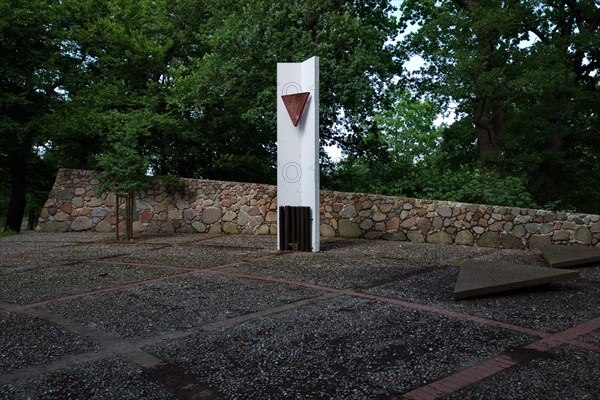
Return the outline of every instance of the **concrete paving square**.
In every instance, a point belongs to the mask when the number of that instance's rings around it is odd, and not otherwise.
[[[98,345],[88,339],[68,330],[61,326],[41,319],[21,314],[11,313],[0,313],[0,375],[21,368],[42,365],[67,356],[99,349]]]
[[[189,329],[209,323],[252,313],[320,295],[317,291],[295,286],[278,285],[268,282],[253,280],[243,280],[233,277],[205,274],[201,274],[112,291],[99,296],[91,296],[45,305],[39,309],[48,312],[55,313],[93,325],[111,334],[130,339],[141,339],[174,331]]]
[[[388,304],[353,298],[336,298],[233,327],[206,332],[156,347],[149,350],[171,363],[180,366],[227,398],[325,398],[374,399],[399,394],[454,372],[462,367],[475,364],[499,352],[503,352],[528,342],[532,338],[523,334],[514,334],[483,325],[474,325],[442,316],[399,308]]]
[[[1,276],[3,284],[0,288],[0,302],[19,304],[28,304],[84,292],[89,292],[106,288],[145,280],[183,272],[185,270],[178,270],[151,268],[141,266],[100,263],[89,264],[65,265],[53,267],[39,268],[25,272],[7,273]]]
[[[116,242],[113,234],[32,234],[0,238],[0,399],[88,399],[92,398],[205,399],[399,399],[535,399],[595,398],[600,381],[597,371],[600,351],[600,263],[581,269],[581,279],[455,302],[452,297],[459,266],[474,259],[535,265],[546,264],[539,251],[512,250],[402,242],[332,239],[323,239],[321,253],[277,252],[275,236],[192,234],[138,236],[133,242]]]

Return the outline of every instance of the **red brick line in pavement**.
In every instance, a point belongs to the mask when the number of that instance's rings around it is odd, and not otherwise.
[[[255,275],[221,271],[209,271],[213,274],[218,275],[231,276],[240,278],[264,281],[276,283],[281,283],[294,286],[298,286],[332,293],[341,292],[341,290],[339,289],[324,286],[312,284],[296,281],[292,281],[284,279],[279,278],[275,278],[267,276]]]
[[[397,399],[424,400],[435,400],[482,380],[499,372],[517,365],[517,362],[507,355],[501,355],[472,367],[414,390],[405,394]]]
[[[462,313],[445,309],[401,300],[387,297],[373,295],[357,292],[350,290],[344,290],[318,285],[267,276],[255,275],[221,271],[212,271],[213,274],[232,276],[244,279],[251,279],[297,286],[334,293],[337,292],[343,292],[348,295],[355,297],[384,302],[410,308],[434,313],[460,319],[479,323],[543,338],[550,338],[556,336],[548,333],[516,325],[494,320]],[[586,350],[599,351],[600,347],[594,344],[577,341],[576,337],[582,335],[582,333],[564,338],[561,343],[567,343],[581,348]],[[208,272],[204,269],[203,272]]]
[[[580,348],[585,350],[589,350],[600,353],[600,346],[592,343],[587,342],[583,342],[575,340],[568,340],[566,343]]]
[[[199,268],[188,267],[167,265],[155,264],[142,263],[134,262],[114,261],[106,260],[85,260],[80,263],[87,264],[106,264],[113,265],[136,266],[148,268],[154,268],[171,269],[191,271],[199,271]]]
[[[520,326],[485,318],[462,313],[441,308],[409,302],[397,299],[355,292],[357,293],[352,293],[352,296],[378,301],[385,302],[419,310],[431,312],[460,319],[471,321],[493,326],[543,338],[551,335],[550,334],[540,331]]]
[[[471,315],[440,308],[414,303],[404,301],[397,299],[354,292],[349,295],[363,298],[396,304],[402,306],[440,314],[461,319],[484,324],[518,332],[542,338],[551,338],[556,335],[516,325]],[[583,334],[579,334],[560,341],[560,344],[567,343],[585,350],[600,352],[600,346],[591,343],[583,342],[576,340],[576,336],[580,336]]]
[[[414,400],[434,400],[450,394],[489,377],[497,373],[510,368],[518,364],[509,354],[504,354],[479,364],[404,394],[397,399]],[[598,317],[562,331],[545,337],[524,347],[526,349],[536,350],[542,353],[546,352],[554,348],[567,343],[572,344],[576,337],[588,334],[600,328],[600,317]]]
[[[129,283],[121,285],[99,289],[91,291],[74,294],[23,305],[15,305],[3,304],[0,309],[0,313],[5,312],[18,312],[55,303],[94,295],[146,285],[178,278],[196,274],[213,272],[219,269],[241,265],[251,262],[272,258],[285,253],[277,253],[248,260],[243,260],[238,262],[230,263],[203,269],[196,269],[185,267],[179,268],[175,266],[163,266],[151,264],[123,263],[125,265],[134,265],[138,266],[172,268],[187,271],[181,273]],[[93,263],[98,262],[93,260],[89,260],[85,263]],[[303,285],[300,281],[298,285]]]
[[[342,291],[347,294],[355,297],[384,302],[480,323],[531,335],[543,338],[525,347],[544,352],[563,344],[567,343],[591,350],[598,351],[598,346],[588,343],[582,343],[575,340],[578,336],[587,334],[600,328],[600,317],[583,323],[555,334],[551,334],[519,326],[421,304],[413,303],[391,298],[350,291]],[[518,364],[510,355],[504,354],[404,394],[401,399],[423,400],[427,399],[431,400],[440,398]],[[138,286],[149,284],[200,273],[206,273],[279,283],[335,293],[342,290],[334,288],[266,276],[255,275],[221,271],[219,269],[241,265],[250,262],[274,257],[275,254],[255,259],[232,263],[205,269],[180,268],[188,271],[182,273],[123,285],[86,292],[22,306],[3,305],[6,311],[21,311],[56,302]],[[151,267],[176,268],[175,266],[163,266],[151,264],[121,263],[125,265],[135,265]]]
[[[265,276],[219,271],[224,268],[237,266],[256,261],[268,259],[286,254],[282,252],[279,252],[265,256],[203,269],[196,269],[189,267],[179,267],[170,265],[147,264],[143,263],[91,260],[81,261],[85,263],[104,263],[108,264],[138,266],[153,268],[168,268],[188,271],[182,273],[130,283],[62,297],[24,305],[6,305],[0,311],[21,311],[54,303],[139,286],[174,279],[185,276],[202,273],[210,273],[241,278],[266,281],[276,283],[280,283],[334,293],[341,291],[339,289],[318,285]],[[392,298],[351,291],[346,291],[348,295],[371,300],[385,302],[411,308],[484,324],[543,338],[552,337],[550,344],[554,339],[554,335],[528,328],[489,319],[431,306],[414,303]],[[576,335],[560,341],[560,343],[568,343],[587,350],[598,351],[600,346],[575,340]]]
[[[582,336],[590,333],[596,330],[600,329],[600,317],[590,320],[560,332],[551,335],[527,346],[524,348],[537,350],[543,352],[545,352],[565,343],[572,343],[578,336]]]
[[[26,310],[43,306],[50,304],[99,294],[119,290],[150,284],[186,276],[198,273],[197,271],[189,271],[183,273],[171,275],[134,282],[117,286],[104,288],[96,290],[74,294],[46,300],[34,303],[30,303],[25,305],[3,305],[3,309],[10,312],[21,312]]]

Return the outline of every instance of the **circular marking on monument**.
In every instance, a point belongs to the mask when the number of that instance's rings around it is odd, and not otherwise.
[[[302,88],[300,84],[296,82],[289,82],[284,85],[282,89],[282,95],[295,94],[302,92]],[[290,88],[294,88],[295,89],[295,93],[289,93]]]
[[[282,171],[282,175],[284,180],[289,183],[294,183],[298,182],[301,178],[302,174],[302,170],[300,165],[295,162],[291,162],[284,165]]]

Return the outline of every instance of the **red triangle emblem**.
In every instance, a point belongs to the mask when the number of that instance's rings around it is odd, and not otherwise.
[[[310,94],[309,92],[304,92],[295,94],[281,96],[281,97],[291,119],[294,126],[297,126],[301,117],[306,104],[308,98]]]

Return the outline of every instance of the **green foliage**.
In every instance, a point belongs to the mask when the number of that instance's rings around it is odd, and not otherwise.
[[[438,111],[432,102],[419,100],[405,90],[398,89],[387,93],[390,97],[390,107],[382,110],[373,117],[377,130],[364,136],[361,141],[361,148],[367,150],[363,153],[347,153],[346,158],[337,163],[322,181],[325,186],[333,189],[393,195],[414,195],[419,189],[420,174],[432,161],[431,155],[435,153],[440,141],[443,128],[433,126]]]
[[[39,183],[33,168],[40,165],[40,154],[36,149],[44,145],[50,127],[45,124],[45,117],[50,114],[57,105],[59,96],[55,90],[59,79],[58,69],[61,57],[56,37],[56,16],[52,11],[51,2],[40,0],[33,0],[25,2],[16,0],[0,1],[0,169],[10,185],[9,199],[6,208],[6,227],[18,232],[21,228],[21,224],[26,206],[26,198],[32,182]]]
[[[13,231],[9,228],[5,228],[5,230],[4,231],[0,231],[0,238],[5,237],[13,236],[17,233]]]
[[[172,194],[182,192],[189,185],[188,182],[182,180],[180,177],[172,175],[159,176],[158,179],[161,185],[165,189],[167,193]]]
[[[502,176],[497,172],[463,168],[462,169],[442,172],[438,171],[424,175],[424,186],[418,197],[430,199],[439,199],[480,204],[499,205],[528,208],[533,208],[537,207],[526,187],[523,180],[514,176]]]
[[[99,169],[103,188],[129,192],[149,185],[148,174],[274,183],[276,156],[276,62],[299,62],[317,54],[321,61],[321,145],[339,144],[347,158],[324,172],[323,185],[335,189],[515,205],[538,204],[600,213],[600,142],[600,82],[600,42],[598,1],[465,1],[403,0],[399,22],[391,14],[390,0],[306,0],[302,1],[232,0],[30,0],[7,0],[0,2],[0,159],[0,207],[9,208],[10,226],[19,230],[26,199],[34,209],[49,187],[56,167]],[[425,59],[424,67],[412,74],[402,72],[401,63],[416,54]],[[451,126],[434,127],[435,117],[452,105],[457,119]],[[394,43],[399,30],[413,24],[420,28]]]
[[[402,4],[402,26],[417,25],[419,29],[405,37],[401,44],[406,56],[419,55],[425,60],[424,66],[412,75],[405,75],[402,83],[446,108],[452,103],[459,120],[444,133],[437,157],[439,164],[461,177],[463,170],[482,171],[483,177],[489,174],[510,192],[512,177],[518,177],[536,203],[547,204],[590,212],[600,212],[600,192],[593,189],[600,183],[600,164],[597,157],[600,151],[600,116],[597,111],[600,107],[600,35],[598,21],[600,6],[597,1],[542,1],[519,2],[495,0],[477,2],[463,1],[406,0]],[[471,190],[450,191],[463,198]]]
[[[323,143],[338,141],[348,148],[370,129],[367,125],[382,98],[383,89],[400,70],[399,63],[394,60],[395,48],[385,42],[396,35],[396,22],[388,15],[389,1],[373,0],[356,5],[354,1],[279,1],[165,1],[66,0],[62,4],[63,23],[62,42],[67,57],[61,89],[65,92],[65,104],[56,112],[54,124],[60,127],[53,136],[51,154],[62,165],[107,169],[102,179],[120,179],[106,184],[136,186],[142,170],[159,175],[173,174],[181,176],[262,182],[273,182],[275,178],[276,96],[275,68],[278,61],[301,61],[314,55],[321,56],[321,110]]]
[[[387,1],[369,1],[357,6],[353,1],[306,1],[302,2],[284,1],[273,2],[260,0],[255,2],[234,1],[212,5],[206,25],[214,28],[205,43],[206,55],[192,59],[193,65],[182,65],[175,73],[175,93],[182,111],[195,126],[202,142],[202,169],[194,174],[215,178],[273,182],[275,177],[276,97],[275,67],[277,62],[299,62],[315,55],[321,56],[321,97],[320,110],[322,143],[336,142],[345,147],[357,146],[361,139],[370,129],[369,123],[382,99],[383,89],[400,70],[398,62],[393,59],[396,50],[391,46],[383,47],[387,40],[395,35],[397,25],[388,15],[389,5]]]

